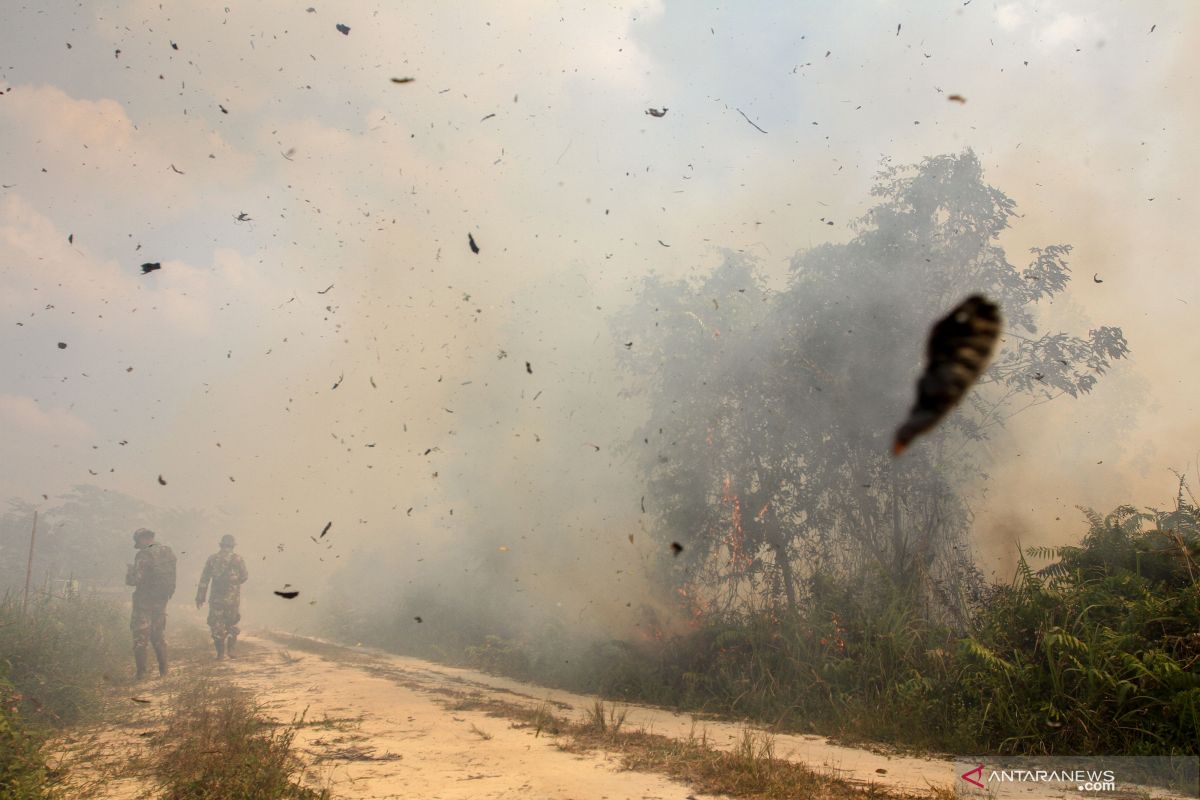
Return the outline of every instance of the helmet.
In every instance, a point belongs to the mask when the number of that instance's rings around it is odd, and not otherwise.
[[[225,534],[220,540],[220,547],[225,548],[233,548],[236,544],[235,538],[229,534]]]
[[[152,540],[155,536],[155,532],[146,528],[139,528],[134,532],[133,536],[135,543],[145,541]]]

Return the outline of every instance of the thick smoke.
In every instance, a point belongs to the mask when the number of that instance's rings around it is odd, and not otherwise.
[[[1195,342],[1186,336],[1200,291],[1189,257],[1197,155],[1193,144],[1196,11],[1069,3],[907,11],[902,32],[872,11],[711,9],[638,2],[565,14],[484,6],[471,20],[444,9],[419,18],[353,2],[338,9],[353,32],[343,37],[326,16],[287,6],[159,8],[157,3],[123,3],[104,12],[17,10],[4,43],[0,201],[0,311],[8,327],[0,417],[9,436],[0,488],[46,511],[79,484],[187,516],[161,522],[161,536],[181,553],[181,575],[194,575],[223,532],[235,533],[252,572],[244,600],[251,624],[327,631],[343,620],[415,634],[442,622],[518,635],[556,624],[590,637],[633,637],[674,614],[673,583],[694,553],[688,521],[665,518],[666,501],[647,479],[660,464],[699,469],[671,445],[714,419],[682,408],[658,440],[643,429],[656,410],[648,385],[678,357],[703,354],[747,386],[772,375],[769,440],[802,443],[817,430],[838,431],[832,442],[883,443],[908,406],[927,326],[972,286],[910,285],[923,254],[852,248],[883,155],[902,165],[973,147],[987,182],[1019,201],[1021,216],[999,241],[1021,268],[1029,247],[1071,243],[1072,291],[1038,307],[1038,326],[1085,336],[1093,324],[1121,324],[1135,349],[1137,372],[1114,370],[1089,397],[1023,411],[979,451],[987,482],[968,487],[976,555],[1004,569],[1014,540],[1045,544],[1077,536],[1075,504],[1160,503],[1172,490],[1167,468],[1195,459]],[[690,349],[663,352],[645,301],[650,276],[693,315]],[[114,549],[118,585],[135,511],[95,532],[95,549]],[[698,396],[697,371],[670,375],[680,405]],[[3,551],[20,553],[30,507],[19,507]],[[884,502],[869,476],[844,476],[866,505]],[[758,274],[700,291],[732,265]],[[716,486],[703,499],[724,520],[732,512]],[[66,572],[100,564],[86,548]],[[290,602],[270,594],[287,583],[302,593]],[[688,549],[675,558],[664,537],[680,537]]]

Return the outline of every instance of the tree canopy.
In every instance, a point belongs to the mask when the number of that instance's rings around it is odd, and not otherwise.
[[[97,585],[123,586],[124,567],[133,557],[131,533],[138,527],[148,527],[158,532],[161,540],[179,549],[189,540],[207,531],[213,520],[200,511],[158,508],[123,493],[90,485],[78,485],[65,495],[49,499],[39,513],[32,577],[39,586],[46,579],[57,580],[72,577]],[[0,516],[0,585],[19,588],[23,584],[35,505],[15,498]]]
[[[875,203],[854,226],[855,236],[844,244],[824,244],[793,256],[784,289],[773,291],[753,257],[727,252],[721,265],[697,281],[646,279],[637,300],[616,323],[615,336],[638,345],[618,349],[651,413],[632,446],[648,481],[647,505],[663,538],[686,546],[675,563],[683,583],[705,587],[703,602],[727,610],[753,603],[793,607],[819,588],[822,574],[860,581],[866,591],[883,580],[956,617],[973,570],[965,537],[971,517],[963,493],[971,482],[987,475],[987,440],[1014,414],[1039,403],[1088,393],[1128,347],[1119,327],[1098,327],[1083,335],[1039,330],[1037,307],[1070,287],[1069,244],[1034,247],[1024,268],[1012,264],[998,240],[1017,214],[1015,201],[985,182],[978,158],[969,150],[903,166],[884,165],[871,192]],[[982,293],[1001,306],[1006,325],[998,354],[966,402],[899,460],[889,457],[890,436],[911,402],[930,325],[971,293]]]

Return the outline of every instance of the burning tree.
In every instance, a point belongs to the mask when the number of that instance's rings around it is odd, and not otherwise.
[[[867,593],[882,589],[924,602],[929,613],[962,613],[964,577],[974,573],[965,537],[971,519],[963,492],[986,475],[986,448],[979,446],[1015,413],[1049,400],[1088,393],[1113,362],[1129,352],[1120,328],[1098,327],[1084,336],[1038,330],[1036,305],[1065,291],[1071,278],[1068,244],[1034,248],[1024,269],[1011,264],[997,240],[1015,215],[1015,202],[985,182],[975,154],[933,156],[912,167],[884,166],[871,193],[878,201],[857,224],[851,241],[817,247],[793,256],[785,288],[774,292],[751,257],[727,252],[721,266],[696,283],[647,278],[637,303],[617,322],[616,333],[637,343],[620,349],[651,411],[633,446],[648,479],[647,510],[655,513],[660,536],[687,545],[676,562],[685,581],[702,586],[721,610],[767,605],[794,608],[821,585],[818,574],[855,582]],[[980,291],[1001,305],[1007,323],[1000,351],[966,404],[899,460],[889,457],[889,437],[910,403],[929,325],[968,294]]]

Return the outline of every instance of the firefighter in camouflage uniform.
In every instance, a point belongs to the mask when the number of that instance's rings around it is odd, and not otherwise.
[[[155,532],[141,527],[134,534],[134,546],[138,550],[134,563],[127,567],[126,584],[135,587],[132,597],[131,627],[137,679],[143,679],[147,673],[148,646],[153,645],[160,676],[165,675],[168,669],[165,636],[167,602],[173,596],[176,586],[176,558],[170,547],[155,542]]]
[[[236,542],[232,535],[226,534],[220,540],[219,551],[208,558],[201,577],[196,596],[196,607],[200,608],[204,603],[208,593],[209,611],[207,620],[215,646],[217,659],[234,656],[240,618],[240,587],[247,579],[248,575],[244,561],[241,556],[233,552]],[[207,591],[211,581],[211,592]]]

